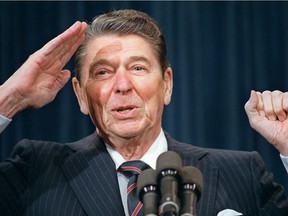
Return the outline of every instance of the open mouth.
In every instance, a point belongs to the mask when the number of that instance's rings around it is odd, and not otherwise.
[[[121,113],[125,113],[130,111],[134,108],[126,108],[124,109],[118,109],[117,112]]]
[[[127,113],[134,109],[136,107],[130,106],[126,106],[128,107],[118,107],[118,108],[113,111],[115,111],[119,113]]]

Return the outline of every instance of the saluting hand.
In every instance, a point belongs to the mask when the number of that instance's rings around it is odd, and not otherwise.
[[[39,108],[54,100],[55,97],[59,91],[68,81],[71,74],[69,70],[63,70],[63,68],[72,56],[80,44],[83,42],[87,26],[86,22],[77,22],[64,32],[53,39],[40,49],[31,55],[27,60],[4,84],[0,86],[0,114],[1,114],[9,118],[13,117],[19,111],[29,107]]]

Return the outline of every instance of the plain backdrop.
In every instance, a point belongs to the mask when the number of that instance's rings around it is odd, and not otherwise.
[[[173,1],[117,1],[76,1],[68,2],[64,1],[36,2],[4,2],[0,1],[0,83],[4,82],[32,53],[43,46],[46,42],[62,32],[77,20],[89,22],[96,15],[116,9],[132,8],[146,12],[154,18],[162,28],[167,40],[169,57],[174,73],[174,90],[171,104],[165,110],[163,121],[163,128],[178,140],[203,147],[252,151],[258,151],[262,156],[267,166],[267,170],[273,172],[276,180],[288,187],[288,178],[277,151],[250,128],[243,106],[248,99],[252,88],[259,91],[276,89],[287,92],[288,86],[288,2],[244,2],[240,1],[236,2],[228,1],[221,2]],[[23,138],[68,142],[77,140],[94,132],[95,128],[88,117],[81,114],[70,81],[52,103],[39,110],[26,110],[16,115],[10,125],[0,136],[0,161],[8,158],[15,144]],[[65,67],[74,71],[73,59]]]

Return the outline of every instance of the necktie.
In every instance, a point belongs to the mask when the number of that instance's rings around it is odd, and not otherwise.
[[[150,167],[145,163],[141,161],[137,160],[135,161],[129,161],[125,162],[120,166],[119,171],[121,172],[129,179],[127,189],[127,199],[128,209],[130,216],[143,215],[142,205],[144,205],[139,200],[136,190],[137,184],[137,180],[138,176],[141,172]]]

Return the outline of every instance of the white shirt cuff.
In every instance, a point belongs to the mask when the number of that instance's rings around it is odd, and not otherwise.
[[[0,134],[1,134],[3,130],[7,127],[12,120],[13,119],[9,119],[4,116],[0,114]]]
[[[280,154],[281,159],[285,168],[287,172],[288,175],[288,156],[284,156]]]

